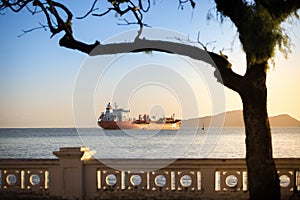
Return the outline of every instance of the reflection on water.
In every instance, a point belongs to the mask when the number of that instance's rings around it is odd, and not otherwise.
[[[0,158],[55,158],[51,151],[56,151],[61,147],[87,146],[91,149],[96,149],[98,154],[102,157],[110,158],[112,155],[117,154],[123,157],[130,155],[129,157],[142,157],[146,155],[163,157],[168,158],[172,157],[175,158],[179,157],[186,158],[199,158],[203,157],[212,158],[245,158],[245,136],[244,129],[240,128],[224,128],[219,136],[216,130],[212,129],[208,132],[200,130],[196,131],[191,129],[181,130],[180,132],[174,131],[142,131],[138,130],[130,131],[124,131],[116,130],[104,131],[85,129],[81,129],[78,134],[77,129],[0,129]],[[299,143],[300,145],[300,128],[272,128],[273,153],[276,158],[296,157],[300,158]],[[204,147],[209,150],[205,156],[202,151]],[[213,135],[212,139],[206,139]]]

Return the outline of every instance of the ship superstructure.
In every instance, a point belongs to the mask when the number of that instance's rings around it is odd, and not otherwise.
[[[139,127],[135,127],[130,118],[130,110],[125,109],[121,108],[117,108],[117,106],[116,105],[114,110],[110,103],[107,104],[105,112],[102,112],[98,120],[98,125],[103,128],[106,129],[136,129]]]
[[[117,106],[116,105],[114,110],[109,102],[108,104],[105,112],[106,113],[102,112],[100,118],[105,121],[129,121],[130,119],[130,110],[128,110],[121,108],[117,108]]]

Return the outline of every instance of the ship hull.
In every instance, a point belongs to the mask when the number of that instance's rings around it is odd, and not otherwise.
[[[157,123],[153,122],[155,123],[143,124],[138,124],[136,125],[140,128],[138,129],[147,130],[176,130],[180,129],[181,120],[180,122],[168,123]]]
[[[98,121],[98,124],[101,128],[110,130],[127,129],[139,129],[139,127],[134,124],[130,121]]]
[[[98,124],[101,128],[109,130],[128,129],[132,129],[151,130],[176,130],[180,129],[181,121],[179,121],[172,123],[158,123],[154,122],[148,123],[135,123],[131,121],[98,121]]]

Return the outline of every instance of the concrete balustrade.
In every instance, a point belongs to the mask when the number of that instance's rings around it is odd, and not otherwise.
[[[105,159],[97,160],[90,157],[88,148],[75,148],[62,148],[58,151],[52,152],[59,158],[55,159],[4,159],[0,160],[0,197],[5,195],[12,194],[16,195],[20,194],[37,195],[49,197],[57,197],[67,199],[107,199],[148,198],[163,199],[167,198],[180,199],[184,198],[219,199],[248,199],[247,167],[244,159],[180,159],[176,160],[158,159]],[[293,195],[299,195],[300,185],[300,158],[275,159],[280,180],[282,199],[287,199]]]

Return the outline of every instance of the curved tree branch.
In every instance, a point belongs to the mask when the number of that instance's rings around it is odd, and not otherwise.
[[[49,9],[51,13],[52,14],[53,14],[57,22],[58,26],[57,30],[60,32],[61,31],[65,31],[66,34],[71,35],[72,35],[72,20],[73,16],[69,9],[64,6],[64,5],[57,2],[51,0],[47,0],[48,5],[50,6]],[[67,17],[66,21],[63,20],[59,14],[57,10],[57,7],[63,10],[67,15]]]
[[[235,73],[231,69],[231,64],[225,56],[216,54],[212,52],[206,51],[197,47],[184,44],[166,41],[154,40],[148,40],[136,38],[134,42],[130,43],[120,43],[106,44],[104,45],[100,44],[88,54],[91,56],[102,55],[116,54],[121,53],[131,53],[150,51],[156,51],[168,53],[172,54],[176,54],[189,57],[193,59],[205,62],[217,69],[215,72],[215,76],[219,82],[231,89],[240,93],[241,87],[243,84],[243,77]],[[73,46],[76,47],[77,43]]]
[[[79,41],[75,39],[74,38],[72,35],[65,34],[59,41],[59,45],[66,48],[80,51],[84,53],[88,54],[100,44],[99,41],[97,41],[93,44],[87,44]]]
[[[168,41],[150,40],[140,39],[137,36],[133,43],[100,44],[97,40],[94,44],[87,44],[77,40],[74,38],[72,28],[72,21],[73,15],[65,5],[52,0],[40,1],[42,0],[29,0],[25,1],[20,0],[16,2],[12,0],[9,5],[5,5],[6,1],[1,1],[4,3],[0,5],[1,9],[6,8],[14,9],[17,12],[28,4],[28,2],[33,2],[33,6],[40,8],[46,18],[48,26],[53,36],[61,32],[64,32],[64,36],[59,41],[60,46],[80,51],[92,56],[99,55],[136,52],[155,51],[163,52],[185,56],[208,63],[216,69],[215,76],[219,82],[236,91],[240,91],[240,86],[243,85],[243,77],[235,73],[230,69],[231,65],[225,56],[215,54],[215,53],[204,50],[197,47]],[[107,10],[102,16],[113,10],[117,13],[123,15],[128,12],[132,13],[140,26],[139,36],[143,26],[143,12],[147,12],[150,7],[150,0],[147,1],[147,7],[143,8],[143,1],[138,1],[137,6],[130,0],[128,1],[111,1],[112,7]],[[182,3],[190,2],[193,8],[195,4],[193,0],[179,1]],[[94,10],[97,0],[95,0],[88,14]],[[62,12],[58,12],[58,8],[65,13],[67,17],[61,17]],[[121,8],[121,3],[126,3],[127,7],[123,5]],[[57,21],[53,23],[52,17]],[[228,12],[225,8],[223,12]],[[240,0],[238,1],[242,2],[244,1]]]

